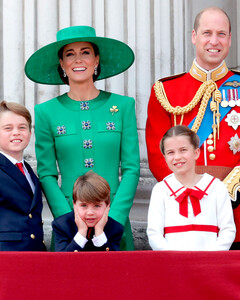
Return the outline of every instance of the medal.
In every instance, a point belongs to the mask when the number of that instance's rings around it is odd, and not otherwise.
[[[235,153],[240,152],[240,140],[237,134],[235,134],[235,136],[231,138],[229,142],[228,143],[230,147],[229,147],[231,151],[232,149],[233,153],[233,154],[237,154]]]
[[[236,104],[239,108],[240,104],[239,91],[239,87],[238,89],[233,90],[235,91],[235,94]]]
[[[234,107],[236,104],[234,100],[230,100],[228,104],[230,107]]]
[[[224,108],[228,107],[228,102],[225,100],[224,99],[221,103],[221,106]]]
[[[226,96],[224,88],[222,91],[222,94],[223,98],[222,96],[223,100],[221,102],[221,106],[224,108],[228,107],[228,101],[226,100]]]
[[[234,130],[236,130],[240,124],[240,113],[238,113],[234,110],[232,110],[231,113],[228,114],[226,119],[225,120],[228,124],[228,126],[230,126],[234,128]]]
[[[229,103],[228,103],[230,107],[234,107],[236,105],[233,95],[233,89],[229,89],[228,91],[228,95]]]

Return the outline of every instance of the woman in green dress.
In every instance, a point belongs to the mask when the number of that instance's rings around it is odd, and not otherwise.
[[[133,250],[134,246],[129,219],[129,213],[132,206],[139,178],[139,152],[134,99],[100,90],[95,87],[94,81],[116,75],[130,67],[134,60],[134,55],[131,49],[125,44],[117,40],[103,37],[96,37],[95,31],[92,27],[84,26],[73,26],[60,30],[57,34],[57,41],[38,50],[28,60],[25,67],[26,75],[32,80],[38,83],[49,84],[69,84],[69,92],[52,99],[44,103],[35,106],[35,125],[37,168],[42,187],[54,218],[70,212],[73,208],[72,199],[73,184],[77,178],[91,169],[107,180],[111,188],[111,207],[108,215],[126,227],[121,246],[121,250]],[[61,184],[58,183],[59,171],[61,176]]]

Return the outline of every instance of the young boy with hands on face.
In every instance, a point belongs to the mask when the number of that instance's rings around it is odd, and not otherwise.
[[[120,243],[122,236],[124,227],[119,223],[108,216],[110,205],[110,186],[104,178],[93,172],[87,172],[87,173],[79,177],[75,182],[73,190],[73,199],[74,211],[61,216],[55,219],[52,223],[52,225],[55,237],[55,251],[114,251],[120,250]]]

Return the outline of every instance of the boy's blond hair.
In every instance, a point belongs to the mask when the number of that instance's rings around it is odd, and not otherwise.
[[[73,189],[73,202],[74,204],[78,200],[89,203],[97,203],[102,202],[104,201],[107,205],[110,204],[110,187],[107,181],[96,173],[90,171],[81,176],[75,181]]]
[[[32,120],[31,115],[27,108],[24,106],[18,103],[14,102],[8,102],[3,100],[3,101],[0,102],[0,116],[2,112],[10,111],[25,118],[27,121],[29,125],[29,130],[31,131],[32,124]]]

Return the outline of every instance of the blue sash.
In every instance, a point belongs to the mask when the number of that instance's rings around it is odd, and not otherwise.
[[[207,107],[201,124],[197,133],[200,139],[200,147],[212,132],[212,127],[210,124],[212,125],[213,119],[213,113],[210,108],[211,99],[210,97]],[[228,82],[233,81],[237,81],[240,79],[239,75],[235,74],[230,77],[218,88],[222,95],[222,89],[228,90],[233,88],[233,86],[224,85]],[[220,104],[219,107],[219,111],[221,115],[220,118],[220,123],[225,116],[232,108],[233,107],[228,107],[230,106],[223,108]],[[196,118],[197,117],[195,117],[188,126],[188,127],[192,128],[193,125]]]

